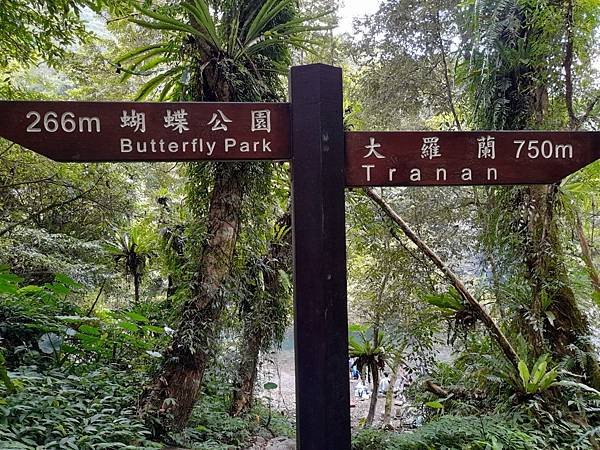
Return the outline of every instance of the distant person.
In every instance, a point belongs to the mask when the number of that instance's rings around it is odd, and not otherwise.
[[[378,387],[378,392],[381,394],[385,395],[387,392],[390,386],[390,381],[388,372],[384,372],[384,376],[381,380]]]
[[[359,380],[355,387],[355,397],[361,400],[368,398],[368,389],[361,378]]]
[[[350,379],[355,380],[359,379],[359,373],[356,367],[356,362],[357,358],[350,358],[349,361]]]

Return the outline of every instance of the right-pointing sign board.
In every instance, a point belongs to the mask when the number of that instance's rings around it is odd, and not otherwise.
[[[346,132],[346,183],[348,187],[371,186],[402,186],[548,184],[556,182],[600,158],[600,132],[485,131],[469,132],[421,132]]]

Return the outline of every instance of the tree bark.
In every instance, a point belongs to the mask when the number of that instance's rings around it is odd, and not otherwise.
[[[264,322],[282,319],[287,322],[286,318],[277,318],[277,311],[281,311],[281,305],[278,305],[286,294],[282,291],[279,276],[279,270],[285,270],[289,272],[292,254],[291,233],[291,214],[287,212],[277,221],[279,228],[283,227],[285,234],[275,241],[271,242],[265,263],[266,270],[263,271],[266,298],[261,299],[256,291],[246,312],[242,309],[244,328],[240,353],[241,359],[238,367],[236,380],[230,407],[230,414],[235,417],[246,413],[252,404],[260,351],[264,349],[265,343],[272,340],[275,331]]]
[[[373,387],[370,402],[368,414],[366,419],[365,426],[372,426],[375,415],[378,396],[379,376],[379,368],[375,362],[370,365],[370,369],[372,376],[372,385]]]
[[[134,282],[134,305],[137,306],[139,305],[140,295],[141,276],[142,275],[136,272],[133,276]]]
[[[445,265],[439,256],[420,239],[408,225],[388,203],[372,189],[366,187],[365,192],[375,203],[379,205],[389,218],[400,227],[405,234],[434,264],[446,277],[465,301],[471,306],[481,321],[486,327],[502,351],[505,357],[516,370],[518,370],[519,357],[508,340],[493,319],[467,289],[458,276]]]
[[[381,323],[380,311],[384,293],[391,273],[391,266],[389,266],[384,274],[376,299],[375,310],[375,315],[373,327],[373,348],[375,349],[381,346],[382,344],[379,339],[379,330]],[[379,376],[379,367],[375,359],[369,366],[372,373],[372,380],[373,386],[369,409],[366,421],[366,426],[371,426],[373,422],[375,414],[378,396]]]
[[[261,333],[253,332],[250,326],[245,326],[243,336],[243,346],[240,355],[240,362],[238,366],[236,381],[236,385],[233,392],[232,401],[230,407],[230,415],[235,417],[246,413],[252,405],[254,395],[254,388],[256,379],[260,350],[262,346],[262,338]]]
[[[564,262],[559,228],[555,213],[558,191],[558,185],[544,185],[527,187],[526,211],[530,211],[524,238],[524,251],[527,268],[526,276],[532,290],[532,302],[529,310],[534,321],[524,321],[532,346],[533,354],[537,357],[549,350],[555,358],[560,359],[570,356],[576,359],[575,348],[586,353],[585,367],[581,368],[588,384],[596,389],[600,388],[600,367],[594,347],[587,339],[591,334],[588,320],[579,307],[572,289]]]
[[[382,424],[382,428],[386,428],[390,425],[392,409],[394,401],[394,387],[397,381],[398,377],[398,371],[402,360],[400,352],[396,357],[392,363],[389,389],[386,393],[386,400],[383,419]]]
[[[148,387],[142,393],[139,411],[142,416],[155,415],[159,418],[160,427],[154,431],[160,435],[167,429],[182,429],[188,421],[197,398],[214,342],[218,335],[217,323],[223,309],[222,288],[229,274],[240,227],[240,214],[244,189],[244,168],[239,164],[228,164],[222,163],[217,165],[214,188],[211,196],[208,217],[208,235],[203,246],[197,277],[192,287],[193,297],[184,304],[180,325],[170,346],[166,350],[162,366]]]

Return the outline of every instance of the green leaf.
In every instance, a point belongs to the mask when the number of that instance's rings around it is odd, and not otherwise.
[[[574,388],[591,393],[599,397],[600,399],[600,391],[597,390],[583,383],[580,383],[568,380],[561,380],[563,381],[554,382],[553,385],[556,386],[569,387]]]
[[[263,385],[264,389],[269,390],[273,390],[277,388],[279,386],[275,383],[271,382],[268,382]]]
[[[366,333],[369,328],[369,326],[367,325],[355,324],[350,324],[348,328],[350,334],[351,333]]]
[[[526,389],[530,379],[530,373],[526,363],[522,360],[519,360],[518,367],[519,374],[521,379],[523,383],[523,387]]]
[[[166,333],[165,332],[164,328],[156,326],[150,325],[144,325],[142,328],[147,331],[149,331],[153,333],[162,334]]]
[[[545,355],[540,356],[534,365],[531,374],[530,384],[531,383],[535,385],[538,384],[544,374],[546,373],[548,354],[543,354]]]
[[[124,315],[134,321],[139,322],[149,322],[149,319],[142,315],[138,313],[134,312],[128,312]]]
[[[596,291],[595,290],[592,294],[592,298],[596,305],[599,306],[600,306],[600,292]],[[1,284],[1,280],[0,282]]]
[[[114,63],[123,63],[128,61],[131,59],[137,59],[144,56],[145,53],[157,50],[160,50],[164,48],[163,44],[156,44],[137,48],[120,56]]]
[[[425,406],[435,409],[439,410],[444,408],[443,404],[439,401],[430,401],[425,403]]]
[[[539,382],[538,391],[541,392],[549,388],[555,381],[557,377],[558,373],[556,368],[554,368],[543,376]]]
[[[139,328],[136,324],[129,322],[128,322],[123,321],[119,322],[118,326],[124,329],[129,331],[136,332],[140,329]]]
[[[220,46],[218,44],[219,40],[216,31],[215,24],[210,13],[208,6],[203,0],[196,0],[194,4],[184,3],[183,7],[191,13],[198,25],[205,29],[212,45],[217,48]]]
[[[283,288],[287,291],[289,291],[292,287],[292,285],[289,276],[286,271],[282,270],[284,269],[280,269],[278,270],[279,280]]]
[[[23,279],[11,273],[4,272],[0,268],[0,294],[14,294],[17,292],[19,283],[23,282]]]
[[[101,331],[97,328],[89,325],[83,324],[78,328],[79,333],[82,333],[88,335],[95,336],[99,336]]]
[[[449,292],[447,293],[425,295],[424,299],[426,302],[434,306],[444,309],[450,309],[456,311],[464,309],[464,306],[458,297]]]
[[[55,277],[55,283],[59,283],[67,287],[72,288],[78,288],[82,286],[71,278],[63,274],[56,274]]]
[[[60,336],[54,333],[44,333],[38,340],[38,346],[41,351],[46,354],[52,354],[57,353],[60,351],[63,340]]]

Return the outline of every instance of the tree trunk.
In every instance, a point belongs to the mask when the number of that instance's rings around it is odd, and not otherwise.
[[[399,368],[402,360],[401,357],[401,352],[396,357],[392,363],[389,389],[386,393],[386,399],[383,419],[382,424],[382,428],[387,428],[390,424],[392,411],[394,400],[394,387],[397,381]]]
[[[238,416],[248,411],[252,403],[260,351],[264,348],[265,343],[272,342],[275,333],[272,327],[268,327],[266,323],[272,323],[277,326],[276,320],[287,321],[287,317],[278,317],[277,314],[282,310],[281,301],[285,300],[286,293],[282,291],[279,276],[279,269],[288,271],[291,264],[292,251],[290,226],[291,222],[291,214],[287,211],[277,222],[279,229],[285,229],[285,234],[275,241],[271,242],[267,255],[263,275],[265,282],[265,288],[262,299],[257,291],[249,300],[253,303],[247,306],[248,311],[242,310],[244,329],[242,340],[241,357],[229,412],[233,416]]]
[[[571,289],[560,240],[560,232],[555,214],[558,191],[558,185],[528,186],[528,196],[526,204],[531,212],[527,223],[525,241],[525,254],[527,269],[526,275],[532,290],[532,302],[530,310],[534,321],[525,321],[535,357],[549,350],[557,360],[569,355],[578,361],[575,348],[586,353],[586,366],[581,369],[582,374],[586,376],[586,383],[597,389],[600,388],[600,368],[594,347],[587,339],[590,334],[590,327],[587,319],[577,304],[575,296]]]
[[[177,289],[177,288],[174,281],[174,277],[171,273],[168,276],[167,282],[166,299],[168,300],[176,293]]]
[[[247,412],[252,404],[260,350],[262,345],[261,333],[254,332],[253,328],[245,325],[242,341],[243,347],[240,353],[240,361],[230,409],[230,416],[239,416]]]
[[[142,416],[157,416],[161,425],[155,431],[160,435],[167,429],[181,429],[186,425],[198,395],[205,370],[218,335],[217,323],[223,309],[222,288],[229,274],[240,227],[240,214],[244,189],[244,169],[241,164],[221,163],[216,166],[215,182],[210,201],[208,216],[208,234],[202,250],[197,277],[192,287],[193,297],[184,304],[181,322],[171,344],[165,352],[163,365],[141,397],[140,412]]]
[[[134,305],[137,306],[139,305],[140,295],[140,293],[141,275],[137,273],[135,273],[133,277],[134,279]]]
[[[375,415],[378,396],[379,374],[379,369],[376,363],[372,363],[370,369],[372,376],[372,387],[373,385],[372,394],[370,400],[369,411],[366,419],[365,426],[372,426]]]

